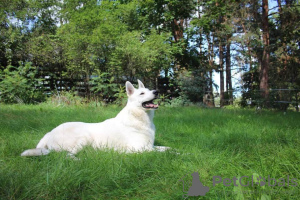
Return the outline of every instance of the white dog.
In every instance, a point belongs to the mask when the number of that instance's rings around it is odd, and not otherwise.
[[[112,148],[119,151],[132,152],[153,151],[151,150],[165,151],[169,147],[154,147],[155,131],[155,127],[153,123],[154,111],[159,106],[152,102],[157,97],[158,93],[155,89],[151,91],[145,88],[142,82],[138,80],[139,89],[135,89],[131,83],[127,81],[126,84],[126,91],[128,96],[128,100],[127,104],[115,118],[108,119],[101,123],[68,122],[60,125],[44,136],[40,141],[35,149],[30,149],[23,152],[20,156],[36,156],[49,154],[51,150],[56,151],[68,151],[70,155],[74,155],[85,146],[90,145],[95,149],[108,148]]]

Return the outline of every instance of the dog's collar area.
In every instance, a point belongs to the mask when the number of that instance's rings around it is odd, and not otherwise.
[[[158,104],[154,104],[152,99],[151,101],[150,99],[150,101],[144,102],[142,104],[143,107],[147,109],[157,109],[158,108]]]

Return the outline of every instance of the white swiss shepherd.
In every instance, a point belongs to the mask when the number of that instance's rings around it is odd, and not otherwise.
[[[142,82],[138,80],[139,89],[135,89],[131,83],[127,81],[126,84],[126,91],[128,96],[128,100],[127,104],[115,118],[112,118],[99,123],[68,122],[60,125],[44,136],[40,141],[35,149],[30,149],[23,152],[20,156],[34,156],[45,155],[53,151],[68,151],[71,156],[75,154],[85,146],[89,145],[96,149],[107,148],[112,148],[118,151],[133,152],[139,152],[156,150],[161,151],[165,151],[169,147],[154,147],[155,131],[155,127],[153,123],[154,111],[159,106],[152,102],[157,97],[158,93],[155,89],[151,91],[145,88]]]

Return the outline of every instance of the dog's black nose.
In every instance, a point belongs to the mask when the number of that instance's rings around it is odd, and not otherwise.
[[[159,96],[158,95],[159,92],[156,90],[154,90],[153,93],[155,96]]]

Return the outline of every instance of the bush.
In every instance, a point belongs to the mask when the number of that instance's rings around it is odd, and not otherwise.
[[[57,105],[80,105],[87,101],[82,97],[78,96],[78,94],[77,92],[69,91],[62,91],[55,94],[55,93],[50,97],[48,98],[47,103]]]
[[[169,107],[176,107],[189,106],[194,104],[184,95],[181,96],[177,97],[172,99],[167,102],[169,103],[165,103],[164,106]]]
[[[37,69],[29,62],[23,63],[19,61],[19,67],[9,66],[2,71],[0,71],[0,101],[6,103],[25,103],[25,104],[41,102],[45,100],[45,95],[43,91],[43,86],[41,78],[37,78]]]
[[[185,98],[194,103],[202,102],[203,101],[203,97],[205,93],[205,89],[207,84],[207,79],[205,76],[201,75],[201,71],[199,70],[195,70],[194,72],[188,71],[182,71],[179,75],[177,82],[178,87],[179,85],[180,90],[179,95]]]
[[[121,86],[120,84],[118,91],[114,96],[116,99],[114,103],[118,105],[126,105],[127,101],[127,95],[126,91],[125,86]]]
[[[111,75],[111,74],[104,72],[99,71],[101,70],[96,70],[96,71],[91,79],[90,84],[92,85],[91,90],[94,94],[99,95],[101,100],[106,101],[107,103],[111,102],[115,100],[115,96],[119,91],[118,85],[115,83],[114,82],[114,76]]]

